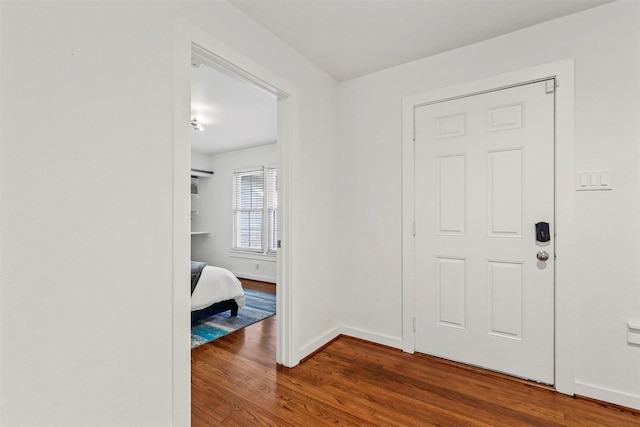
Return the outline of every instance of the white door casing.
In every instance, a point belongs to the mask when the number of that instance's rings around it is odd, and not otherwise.
[[[173,238],[172,341],[172,399],[173,425],[190,425],[190,365],[189,332],[189,293],[185,292],[188,275],[189,245],[189,213],[185,206],[190,205],[188,192],[190,160],[189,126],[184,125],[190,121],[190,67],[192,54],[196,54],[208,64],[244,79],[278,96],[278,130],[279,186],[278,231],[282,246],[277,255],[277,278],[278,288],[277,309],[276,362],[291,368],[299,363],[298,340],[294,329],[295,321],[292,307],[294,299],[291,285],[294,281],[295,264],[292,255],[295,244],[296,193],[295,180],[298,125],[299,94],[295,86],[182,18],[176,18],[174,25],[174,43],[173,60],[174,76],[173,211],[174,215],[172,231]]]
[[[415,111],[416,325],[415,349],[419,351],[546,383],[554,383],[554,240],[536,243],[534,223],[542,221],[549,223],[553,234],[554,212],[554,79],[417,107]],[[539,261],[536,256],[537,251],[545,251],[551,255],[547,261]]]

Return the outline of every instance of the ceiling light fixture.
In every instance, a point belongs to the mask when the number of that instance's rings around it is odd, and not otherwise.
[[[191,125],[194,130],[202,131],[203,130],[203,126],[199,123],[198,122],[197,117],[193,117],[191,120]]]

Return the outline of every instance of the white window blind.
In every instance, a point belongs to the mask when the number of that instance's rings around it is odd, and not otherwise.
[[[234,172],[233,186],[234,186],[233,196],[234,212],[234,249],[237,249],[256,252],[263,252],[262,239],[262,230],[264,203],[264,173],[262,168],[254,170],[239,172]]]
[[[277,192],[277,167],[266,167],[249,170],[237,171],[233,173],[233,189],[234,233],[233,250],[273,254],[277,251],[277,205],[278,201]]]
[[[267,167],[267,190],[268,200],[267,204],[268,230],[268,239],[267,252],[271,253],[275,253],[277,249],[277,242],[278,238],[277,227],[278,222],[277,218],[278,200],[277,187],[278,189],[277,180],[277,168],[271,167]]]

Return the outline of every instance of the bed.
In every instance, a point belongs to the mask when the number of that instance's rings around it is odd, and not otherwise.
[[[191,266],[191,319],[192,323],[207,317],[230,310],[232,316],[237,316],[238,309],[244,307],[245,301],[245,297],[242,285],[235,275],[228,270],[218,267],[206,265],[205,263],[192,261]]]

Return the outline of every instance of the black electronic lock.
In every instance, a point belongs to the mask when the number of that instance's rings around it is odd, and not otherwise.
[[[536,241],[541,242],[546,242],[550,241],[550,238],[549,223],[545,222],[540,222],[535,224],[536,234]]]

